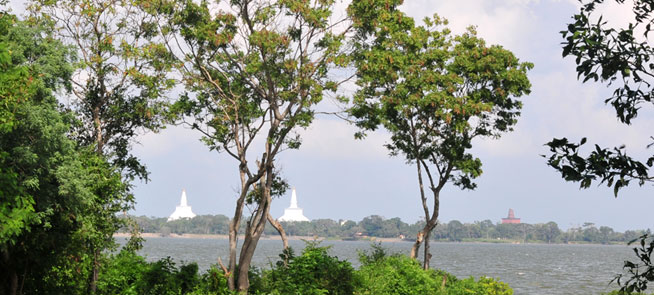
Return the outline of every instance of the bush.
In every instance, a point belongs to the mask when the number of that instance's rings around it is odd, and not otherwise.
[[[482,277],[477,281],[476,281],[472,277],[462,280],[454,280],[453,282],[446,284],[447,292],[444,294],[453,295],[466,295],[470,294],[491,295],[513,295],[513,290],[506,283],[498,281],[492,278]]]
[[[198,295],[202,294],[223,295],[231,294],[228,288],[227,277],[223,271],[219,269],[215,266],[211,266],[209,270],[201,276],[200,280],[193,293]]]
[[[187,264],[177,268],[170,257],[165,258],[152,263],[147,263],[144,258],[130,251],[121,251],[117,255],[110,257],[108,262],[103,268],[99,276],[97,295],[112,295],[116,294],[125,295],[167,295],[190,294],[195,291],[200,284],[201,280],[198,275],[198,267],[196,263]]]
[[[102,295],[112,295],[116,294],[127,295],[137,295],[136,284],[148,266],[143,257],[137,255],[133,252],[129,251],[121,251],[116,255],[111,257],[101,270],[97,284],[97,294]]]
[[[301,256],[295,257],[293,252],[290,248],[280,255],[281,259],[272,270],[263,272],[260,291],[251,289],[251,292],[258,292],[266,294],[279,294],[289,295],[293,294],[302,295],[320,295],[325,294],[338,295],[353,294],[354,288],[354,270],[349,262],[340,260],[336,257],[327,255],[328,247],[318,247],[318,243],[311,242],[307,242],[307,246],[303,251]]]
[[[386,251],[379,245],[373,245],[373,253],[360,253],[359,258],[362,264],[357,274],[359,284],[354,293],[360,295],[420,295],[424,294],[445,295],[473,294],[486,295],[510,295],[514,293],[508,285],[490,278],[483,277],[476,281],[472,278],[461,280],[446,272],[434,270],[424,270],[417,260],[398,254],[387,255]]]
[[[510,295],[514,293],[507,284],[490,278],[483,277],[476,281],[472,277],[461,280],[446,272],[437,270],[423,270],[422,266],[415,260],[399,254],[388,255],[380,245],[373,245],[372,253],[360,253],[361,268],[355,272],[350,263],[328,255],[328,247],[318,247],[318,243],[310,242],[300,255],[296,257],[292,249],[285,250],[280,256],[280,260],[269,270],[262,271],[254,267],[249,271],[250,294],[287,295],[426,295]],[[204,274],[198,276],[198,266],[194,263],[181,265],[178,269],[170,257],[148,264],[144,258],[131,251],[122,251],[116,255],[110,256],[102,269],[99,277],[97,294],[144,295],[152,294],[161,295],[181,295],[185,294],[202,295],[232,295],[237,293],[228,290],[227,277],[221,269],[213,266]]]
[[[357,274],[359,284],[355,293],[361,295],[387,295],[434,294],[444,294],[444,284],[443,277],[448,275],[439,273],[433,270],[424,270],[417,260],[398,254],[393,254],[389,256],[384,248],[379,244],[372,244],[373,251],[369,254],[365,252],[359,252],[359,259],[362,265]]]

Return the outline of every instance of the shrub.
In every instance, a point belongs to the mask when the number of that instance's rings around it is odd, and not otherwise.
[[[266,294],[303,295],[320,295],[325,294],[338,295],[353,294],[354,286],[354,270],[349,262],[340,260],[336,257],[327,255],[328,247],[318,247],[318,243],[312,242],[307,242],[307,246],[303,251],[301,256],[296,257],[290,248],[280,255],[281,259],[272,270],[264,272],[261,284],[261,290],[254,290]]]
[[[101,270],[97,284],[97,294],[102,295],[112,295],[116,294],[125,295],[137,295],[136,282],[141,278],[142,274],[146,269],[148,264],[146,263],[144,258],[130,251],[120,251],[117,255],[110,257]]]
[[[420,295],[424,294],[445,295],[470,295],[474,294],[485,295],[510,295],[514,292],[507,284],[490,278],[482,277],[476,282],[472,277],[464,280],[460,280],[445,271],[437,270],[424,270],[417,260],[398,254],[393,254],[389,256],[379,244],[372,246],[374,250],[370,254],[363,252],[358,255],[362,264],[361,268],[357,271],[358,283],[355,294],[360,295]]]
[[[121,251],[117,255],[110,257],[107,263],[99,275],[97,294],[102,295],[116,294],[125,295],[166,295],[191,294],[197,287],[201,281],[198,275],[198,267],[196,263],[192,263],[183,265],[178,269],[170,257],[165,258],[152,263],[147,263],[144,258],[131,251]]]
[[[359,284],[356,290],[355,294],[362,295],[397,295],[430,294],[443,294],[442,277],[432,270],[425,271],[419,263],[415,260],[405,256],[396,254],[389,256],[366,261],[362,261],[362,265],[360,269],[357,273]]]
[[[482,277],[477,281],[476,281],[471,277],[463,280],[455,280],[447,284],[446,285],[447,292],[444,294],[453,295],[466,295],[470,294],[491,295],[513,295],[513,290],[506,283],[487,277]]]
[[[233,294],[228,288],[227,281],[227,277],[223,271],[219,269],[215,266],[211,266],[209,270],[202,275],[199,281],[194,290],[191,294],[198,295],[210,294],[213,295],[226,295]]]

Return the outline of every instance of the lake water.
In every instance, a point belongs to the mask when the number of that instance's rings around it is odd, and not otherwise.
[[[432,267],[443,269],[461,278],[472,276],[476,278],[483,276],[498,278],[511,286],[517,295],[526,294],[602,294],[618,288],[616,284],[608,285],[615,274],[621,272],[624,259],[633,260],[635,257],[629,247],[622,245],[566,245],[520,244],[452,243],[432,243]],[[228,239],[155,238],[147,238],[140,254],[145,255],[150,261],[170,256],[176,261],[197,262],[202,271],[217,262],[219,256],[226,265],[228,258]],[[330,254],[349,261],[358,268],[357,250],[370,250],[370,242],[362,241],[322,241],[321,246],[331,246]],[[282,248],[281,240],[260,240],[253,262],[256,266],[268,268],[277,260]],[[408,242],[381,243],[390,252],[398,252],[408,254],[412,244]],[[291,240],[290,245],[299,254],[304,245],[303,241]]]

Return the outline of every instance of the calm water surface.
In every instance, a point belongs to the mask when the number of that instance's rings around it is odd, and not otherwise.
[[[608,282],[619,272],[625,259],[632,259],[633,253],[626,245],[563,245],[517,244],[451,243],[432,243],[432,267],[443,269],[459,277],[475,277],[486,276],[498,278],[511,286],[517,295],[526,294],[601,294],[617,288],[615,284],[609,286]],[[228,239],[152,238],[147,238],[140,253],[150,260],[156,260],[169,256],[176,261],[197,262],[201,270],[206,269],[221,257],[225,264],[228,260]],[[359,266],[357,250],[370,250],[370,242],[356,241],[322,241],[321,246],[331,246],[330,254],[349,261],[356,267]],[[281,241],[271,240],[260,240],[254,259],[254,265],[269,268],[271,264],[278,260],[278,255],[282,249]],[[413,243],[408,242],[382,243],[391,252],[408,253]],[[297,254],[304,246],[304,241],[288,241]]]

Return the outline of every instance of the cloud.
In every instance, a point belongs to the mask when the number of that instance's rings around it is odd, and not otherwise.
[[[149,132],[142,135],[137,139],[138,144],[134,148],[135,152],[146,157],[160,157],[173,152],[182,150],[196,146],[201,136],[200,136],[199,132],[192,130],[184,126],[169,126],[157,133]],[[207,148],[205,152],[209,152]]]
[[[492,1],[484,0],[454,1],[439,1],[422,0],[418,1],[407,1],[402,8],[406,13],[418,20],[431,16],[435,12],[449,20],[449,26],[455,34],[461,34],[470,26],[476,26],[479,35],[490,44],[499,44],[512,50],[518,50],[528,46],[529,35],[534,31],[534,18],[539,17],[530,5],[540,1],[526,0]]]
[[[303,156],[311,156],[329,159],[368,159],[388,158],[388,153],[386,149],[383,145],[390,140],[388,133],[382,130],[374,132],[369,132],[367,136],[364,140],[358,140],[354,139],[354,134],[358,131],[357,127],[342,120],[330,119],[316,119],[308,129],[300,131],[303,141],[300,151]]]

